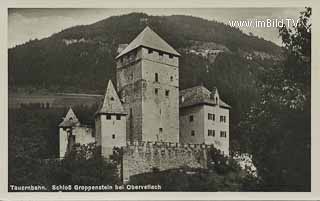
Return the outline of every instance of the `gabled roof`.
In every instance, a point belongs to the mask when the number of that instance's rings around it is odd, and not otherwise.
[[[165,41],[149,27],[148,26],[128,45],[116,58],[116,59],[133,50],[141,46],[148,47],[153,49],[158,50],[175,55],[180,56],[180,54]]]
[[[206,88],[203,86],[197,86],[189,88],[180,91],[179,94],[181,98],[180,99],[180,103],[179,107],[181,108],[188,107],[196,105],[206,104],[211,105],[217,105],[217,103],[212,98],[212,92],[211,92]],[[231,108],[231,106],[230,106],[219,98],[219,106],[222,107],[227,108]],[[216,88],[215,87],[213,93],[218,93]]]
[[[111,80],[109,80],[105,96],[102,104],[96,114],[126,114],[123,108],[122,104]]]
[[[73,111],[71,107],[70,107],[66,115],[63,119],[63,120],[59,125],[59,127],[63,127],[64,128],[68,127],[72,127],[80,123],[78,119]]]

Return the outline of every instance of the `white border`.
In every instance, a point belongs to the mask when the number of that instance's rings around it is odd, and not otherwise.
[[[0,139],[0,200],[257,200],[261,199],[266,200],[313,200],[320,199],[320,158],[317,153],[320,153],[319,141],[320,101],[319,89],[316,88],[319,83],[320,77],[319,61],[320,55],[320,42],[319,38],[320,34],[320,0],[287,0],[283,1],[277,0],[266,0],[262,1],[252,0],[183,0],[163,0],[159,1],[143,0],[45,0],[0,0],[0,57],[0,73],[1,79],[0,92],[3,98],[0,99],[0,110],[1,114],[0,119],[1,126]],[[8,129],[7,120],[7,107],[8,103],[7,96],[7,57],[8,37],[7,26],[8,18],[7,9],[16,7],[35,8],[70,8],[74,7],[81,8],[179,8],[211,8],[223,7],[227,8],[232,7],[303,7],[306,6],[312,6],[312,121],[312,147],[311,145],[312,153],[312,193],[272,193],[252,192],[248,193],[224,192],[211,192],[207,193],[195,192],[184,192],[180,193],[174,192],[145,192],[141,193],[137,192],[119,193],[114,192],[84,193],[7,193],[7,183],[8,179],[7,174],[8,170],[7,163],[8,138],[7,133]]]

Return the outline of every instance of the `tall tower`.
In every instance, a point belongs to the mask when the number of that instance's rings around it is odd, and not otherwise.
[[[126,145],[126,114],[122,106],[121,102],[115,89],[111,81],[109,81],[108,84],[104,100],[102,105],[97,112],[95,117],[96,139],[97,146],[101,146],[101,155],[107,158],[112,154],[113,147],[121,147]]]
[[[117,87],[122,98],[124,108],[128,115],[127,128],[127,139],[133,141],[154,141],[179,142],[179,108],[178,104],[179,92],[179,72],[178,67],[180,54],[151,29],[147,27],[116,57],[117,69]]]

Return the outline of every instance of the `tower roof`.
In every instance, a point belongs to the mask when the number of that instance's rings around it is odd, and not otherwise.
[[[165,41],[149,27],[148,26],[128,45],[116,58],[116,59],[133,50],[141,46],[142,46],[158,50],[175,55],[180,56],[180,54]]]
[[[74,126],[79,123],[80,123],[78,119],[73,111],[71,107],[70,107],[66,115],[63,119],[63,120],[59,125],[59,127],[70,127]]]
[[[99,109],[96,114],[126,114],[123,108],[122,104],[116,91],[113,85],[111,80],[109,80],[103,103]]]

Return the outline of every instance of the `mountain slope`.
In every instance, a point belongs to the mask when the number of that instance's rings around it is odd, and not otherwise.
[[[191,47],[195,42],[204,44],[213,42],[234,52],[242,51],[249,52],[258,51],[273,55],[278,55],[282,51],[279,47],[272,43],[259,38],[246,35],[239,30],[214,21],[210,21],[199,18],[188,16],[151,16],[141,13],[134,13],[126,15],[111,17],[90,25],[80,26],[76,26],[55,34],[48,38],[30,41],[22,45],[9,49],[9,88],[12,89],[21,87],[42,88],[48,89],[48,91],[58,91],[75,92],[79,91],[102,93],[108,79],[115,81],[115,65],[114,61],[118,44],[129,43],[147,24],[170,44],[179,51],[183,51]],[[186,88],[182,84],[181,88]],[[189,65],[187,62],[183,65]]]

